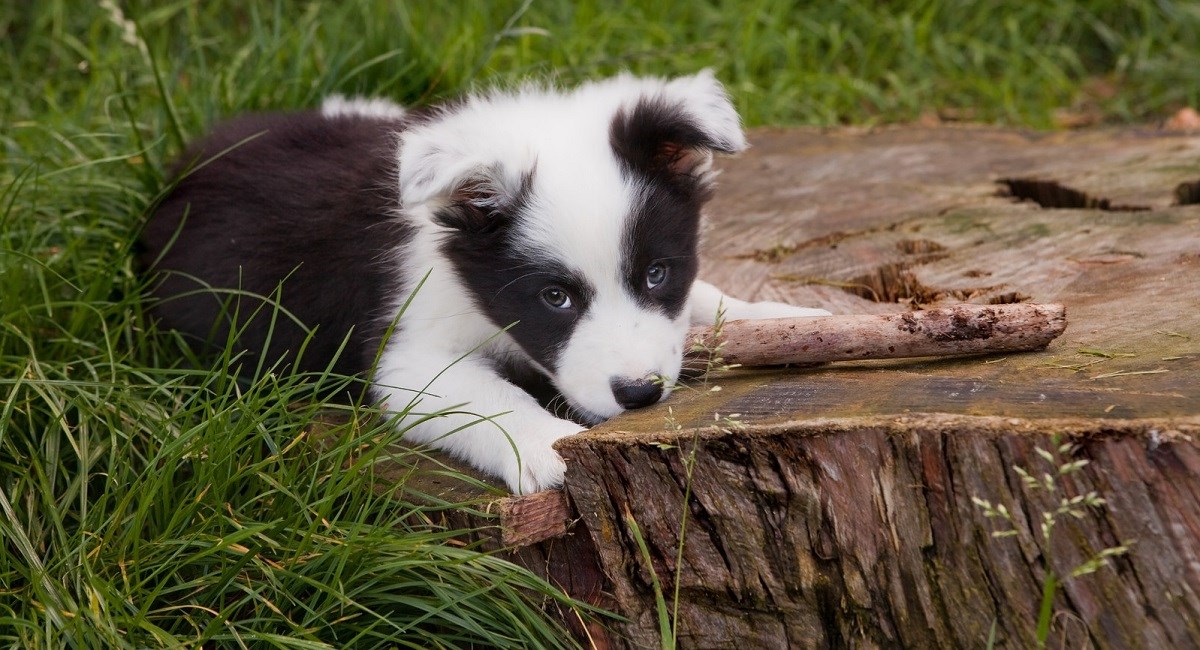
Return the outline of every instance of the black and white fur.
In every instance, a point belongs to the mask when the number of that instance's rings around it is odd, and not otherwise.
[[[522,377],[544,377],[562,395],[577,420],[591,424],[664,398],[679,374],[686,330],[690,324],[711,324],[722,302],[729,319],[825,315],[826,311],[736,300],[696,279],[701,208],[713,189],[712,153],[735,153],[747,147],[738,116],[720,83],[707,71],[673,80],[620,76],[565,92],[534,87],[474,96],[440,107],[409,112],[384,100],[330,98],[318,112],[253,115],[225,123],[185,155],[179,181],[144,229],[144,265],[161,273],[153,311],[163,324],[198,340],[224,342],[233,330],[239,346],[304,371],[334,370],[351,376],[371,371],[371,396],[407,419],[409,441],[434,445],[507,482],[513,492],[530,492],[558,485],[566,469],[551,444],[585,427],[547,412],[520,384]],[[265,307],[256,296],[275,296],[282,310]],[[410,301],[391,336],[384,336],[406,301]]]

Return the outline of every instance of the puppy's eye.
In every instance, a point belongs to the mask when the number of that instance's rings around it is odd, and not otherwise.
[[[666,280],[667,274],[667,269],[665,265],[659,262],[651,264],[647,269],[646,274],[646,284],[647,288],[652,289],[660,285]]]
[[[572,308],[573,304],[567,292],[560,287],[552,286],[543,289],[540,295],[544,302],[553,308],[566,310]]]

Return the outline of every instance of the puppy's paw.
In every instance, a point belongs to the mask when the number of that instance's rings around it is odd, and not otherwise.
[[[534,434],[519,443],[517,449],[519,456],[512,454],[503,471],[503,477],[509,488],[515,494],[527,494],[560,487],[563,482],[566,467],[564,461],[552,446],[558,439],[577,433],[586,429],[572,422],[562,420],[560,424]]]
[[[766,301],[762,302],[745,302],[737,301],[741,304],[732,304],[727,307],[725,313],[725,319],[731,321],[735,320],[785,318],[795,318],[828,316],[832,313],[823,309],[799,307],[783,303]]]

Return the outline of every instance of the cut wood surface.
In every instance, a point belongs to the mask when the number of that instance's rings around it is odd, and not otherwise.
[[[606,642],[633,647],[660,647],[650,570],[668,587],[680,576],[680,647],[984,647],[994,621],[1000,648],[1030,648],[1045,566],[1060,574],[1101,548],[1132,540],[1131,552],[1095,574],[1068,581],[1055,603],[1053,647],[1149,648],[1200,647],[1200,219],[1200,207],[1176,188],[1200,182],[1200,138],[1136,130],[1035,134],[984,128],[898,128],[877,130],[760,130],[746,155],[725,161],[711,215],[700,276],[739,298],[824,307],[839,315],[894,315],[955,305],[1062,304],[1070,315],[1070,328],[1041,351],[980,356],[860,360],[803,368],[737,369],[679,389],[664,403],[619,417],[557,444],[567,461],[567,532],[516,552],[555,581],[578,585],[596,603],[606,594],[630,623],[613,625]],[[1092,462],[1062,487],[1072,496],[1095,489],[1109,504],[1065,524],[1049,546],[1039,538],[1037,517],[1051,502],[1024,488],[1012,465],[1038,468],[1036,452],[1065,438],[1080,444],[1075,457]],[[1019,511],[1016,538],[991,539],[995,524],[970,503],[974,495]],[[510,540],[538,540],[558,525],[520,521],[511,504],[503,509]],[[651,552],[647,562],[637,549],[625,512],[635,520]],[[684,509],[688,512],[682,564],[675,564]],[[686,466],[693,449],[696,459],[689,488]],[[557,578],[566,566],[590,568]]]
[[[946,356],[1039,350],[1061,335],[1068,323],[1063,305],[1012,304],[1008,305],[963,305],[886,315],[848,315],[821,317],[730,321],[718,328],[693,328],[689,338],[693,343],[688,362],[709,362],[717,352],[725,365],[757,366],[873,359],[891,359],[930,356]]]

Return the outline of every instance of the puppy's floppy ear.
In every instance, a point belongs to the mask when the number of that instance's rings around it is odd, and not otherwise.
[[[613,150],[626,165],[648,175],[670,179],[691,178],[704,187],[709,183],[713,152],[734,153],[744,150],[747,146],[738,115],[723,87],[710,70],[706,69],[695,75],[675,79],[662,85],[659,92],[642,92],[632,103],[619,109],[611,124],[610,141]]]
[[[486,148],[489,143],[478,131],[477,125],[451,119],[437,119],[416,125],[399,135],[399,180],[401,204],[407,209],[430,203],[435,210],[448,204],[470,204],[480,209],[493,210],[512,203],[527,188],[532,176],[532,166],[507,159],[501,151],[490,151]]]
[[[509,187],[504,183],[501,169],[497,164],[488,168],[478,168],[454,182],[434,212],[434,220],[440,225],[467,233],[479,234],[497,231],[509,223],[514,211],[518,209],[529,193],[533,177],[533,170],[524,174],[516,187]]]
[[[716,79],[712,69],[707,68],[694,75],[681,77],[669,81],[663,94],[669,99],[678,101],[710,140],[712,150],[728,153],[736,153],[745,150],[748,146],[740,122],[739,116],[722,84]]]

